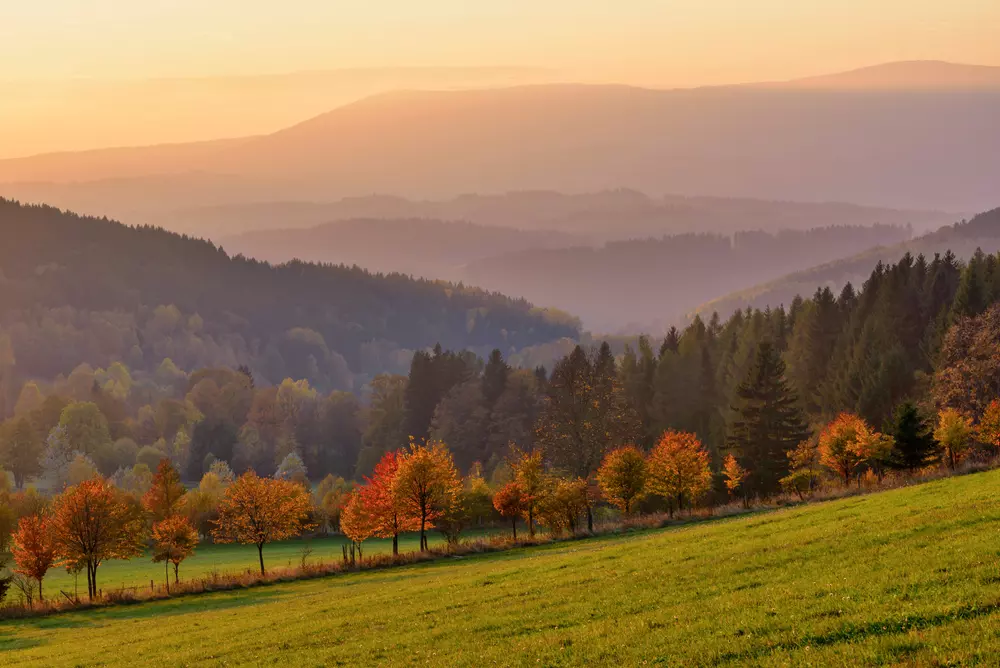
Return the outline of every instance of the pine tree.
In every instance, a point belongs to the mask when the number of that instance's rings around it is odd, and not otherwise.
[[[745,379],[736,390],[737,402],[733,408],[734,414],[728,432],[727,447],[734,451],[741,465],[750,472],[744,488],[749,495],[769,496],[778,491],[780,479],[788,473],[787,453],[808,436],[801,413],[797,406],[798,399],[784,378],[785,366],[772,342],[765,340],[758,345],[756,357]]]
[[[939,461],[940,457],[937,444],[933,436],[933,429],[920,414],[916,405],[911,402],[905,402],[897,407],[891,426],[891,434],[895,443],[888,465],[894,469],[912,472]]]
[[[504,360],[502,353],[499,349],[494,349],[491,353],[484,368],[482,378],[482,393],[485,403],[491,407],[504,392],[510,372],[510,367]]]

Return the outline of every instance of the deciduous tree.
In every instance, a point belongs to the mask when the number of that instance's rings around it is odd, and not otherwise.
[[[725,484],[730,496],[736,497],[748,475],[748,471],[740,465],[734,455],[730,454],[726,456],[723,462],[722,472],[725,480]]]
[[[152,528],[153,550],[153,555],[152,559],[154,563],[164,562],[166,566],[173,563],[175,576],[175,584],[179,582],[179,564],[193,553],[198,544],[198,533],[187,518],[181,515],[171,515],[153,524]],[[169,592],[169,576],[166,577],[166,585]]]
[[[356,489],[348,497],[345,505],[341,512],[340,524],[342,532],[352,541],[358,552],[359,558],[362,557],[362,546],[364,541],[376,534],[377,528],[377,519],[367,505],[360,491]]]
[[[393,493],[405,518],[417,521],[419,527],[421,552],[428,549],[426,529],[433,526],[434,520],[445,512],[454,504],[461,489],[461,483],[451,455],[444,443],[432,441],[420,445],[412,441],[408,450],[401,454],[393,485]]]
[[[945,461],[951,470],[955,470],[960,462],[966,457],[970,448],[974,431],[971,419],[955,409],[947,408],[939,412],[937,427],[934,433],[935,438],[942,447]]]
[[[501,516],[510,519],[512,523],[512,530],[513,540],[517,541],[517,518],[523,514],[524,510],[523,492],[519,484],[515,481],[511,481],[507,483],[496,492],[493,499],[493,506]]]
[[[59,558],[62,563],[82,563],[87,570],[89,599],[98,596],[97,570],[102,562],[109,559],[127,559],[141,555],[146,525],[141,510],[103,478],[95,477],[66,490],[53,501],[52,524]]]
[[[219,515],[212,533],[217,542],[251,544],[257,546],[261,573],[265,574],[263,547],[268,543],[294,537],[311,528],[309,520],[311,505],[308,493],[302,486],[289,481],[261,478],[251,469],[227,487],[218,509]]]
[[[671,516],[675,508],[680,511],[686,502],[690,505],[710,489],[712,477],[709,461],[709,455],[696,435],[692,433],[667,430],[662,436],[650,454],[648,460],[649,473],[648,486],[651,493],[661,496],[667,501]]]
[[[52,523],[47,514],[33,514],[21,518],[16,532],[14,532],[12,553],[16,564],[16,572],[37,581],[39,600],[43,601],[42,581],[45,575],[56,561],[57,549]]]
[[[187,490],[182,483],[179,475],[169,458],[162,458],[158,465],[149,490],[143,497],[143,505],[153,517],[154,521],[161,521],[173,515],[178,511],[179,505]]]
[[[636,446],[626,446],[611,451],[606,456],[597,474],[597,478],[601,491],[607,499],[626,515],[631,513],[636,502],[640,500],[645,492],[647,469],[646,459]]]
[[[398,537],[401,532],[418,530],[419,524],[415,517],[405,515],[400,496],[395,493],[395,482],[402,457],[400,453],[393,451],[385,454],[375,467],[371,477],[366,478],[366,484],[358,490],[358,494],[374,523],[374,535],[384,538],[392,538],[393,555],[398,557]]]

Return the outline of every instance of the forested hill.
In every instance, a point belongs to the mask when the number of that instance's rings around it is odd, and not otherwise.
[[[844,258],[792,273],[771,281],[728,294],[705,303],[696,309],[695,313],[707,316],[714,312],[725,314],[748,307],[763,309],[769,306],[789,305],[796,296],[810,294],[818,286],[825,286],[836,292],[849,282],[859,286],[868,276],[872,266],[879,262],[894,263],[907,253],[931,257],[935,254],[950,251],[959,259],[968,259],[979,249],[986,253],[1000,252],[1000,207],[977,215],[966,221],[943,227],[936,231],[905,242],[877,247]]]
[[[295,262],[276,266],[229,255],[212,244],[149,227],[132,228],[106,219],[84,217],[45,206],[27,206],[0,198],[0,348],[0,369],[14,367],[16,376],[49,378],[68,373],[81,363],[102,367],[120,359],[134,370],[155,370],[167,357],[183,369],[247,364],[263,382],[303,377],[319,387],[353,389],[378,372],[406,370],[412,350],[434,347],[513,350],[579,333],[576,321],[564,315],[533,308],[528,302],[457,285],[345,267]]]

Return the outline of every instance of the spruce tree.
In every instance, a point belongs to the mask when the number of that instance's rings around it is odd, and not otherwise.
[[[896,470],[914,471],[939,461],[940,457],[937,444],[933,436],[933,431],[931,427],[920,414],[916,405],[911,402],[905,402],[896,408],[891,427],[891,433],[895,442],[888,466]]]
[[[788,470],[787,454],[808,436],[798,404],[798,399],[784,378],[785,366],[778,352],[770,341],[766,340],[758,344],[756,357],[745,379],[736,389],[736,405],[732,407],[734,414],[728,432],[727,447],[733,451],[742,466],[750,471],[745,490],[751,495],[766,497],[778,492],[780,479],[786,475]]]

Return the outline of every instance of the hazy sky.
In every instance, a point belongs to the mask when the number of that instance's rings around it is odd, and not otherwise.
[[[893,60],[939,59],[982,64],[1000,64],[1000,3],[996,0],[662,0],[353,0],[5,0],[0,6],[0,79],[75,76],[102,77],[195,76],[217,74],[245,74],[321,68],[412,65],[527,65],[551,67],[625,80],[649,80],[680,85],[794,77]]]
[[[895,60],[931,59],[1000,66],[1000,0],[352,0],[0,0],[0,158],[50,151],[192,140],[270,132],[355,99],[391,87],[446,88],[548,81],[614,82],[654,86],[685,86],[784,79],[838,71]],[[274,74],[317,70],[403,66],[513,66],[545,68],[545,73],[510,77],[398,76],[245,80],[232,75]]]

